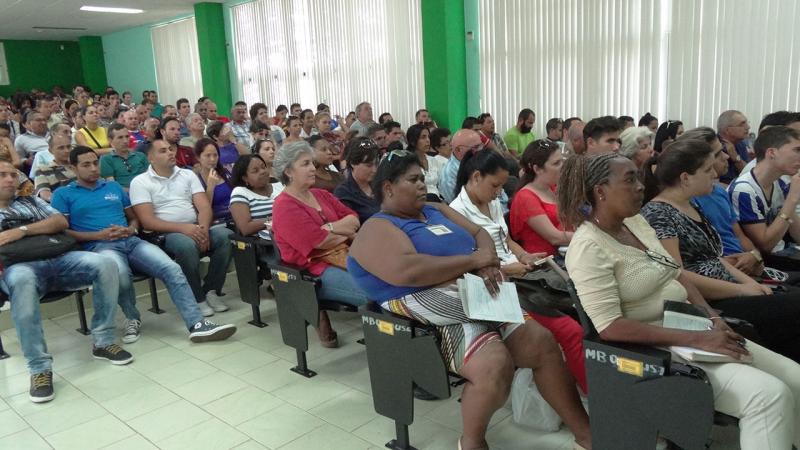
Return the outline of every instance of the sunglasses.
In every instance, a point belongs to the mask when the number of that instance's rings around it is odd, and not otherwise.
[[[645,254],[653,261],[663,266],[668,267],[672,269],[680,269],[680,266],[672,260],[672,258],[666,256],[648,249]]]

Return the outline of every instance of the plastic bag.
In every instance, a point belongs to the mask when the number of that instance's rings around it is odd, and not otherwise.
[[[511,393],[511,401],[514,421],[518,424],[542,431],[553,432],[558,431],[562,422],[561,419],[554,409],[545,401],[539,392],[536,385],[533,381],[532,369],[524,369],[522,368],[517,370],[512,382]]]

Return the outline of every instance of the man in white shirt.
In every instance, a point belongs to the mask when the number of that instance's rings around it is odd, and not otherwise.
[[[31,164],[36,153],[40,151],[47,151],[49,147],[48,141],[47,124],[47,119],[39,111],[31,110],[25,114],[24,121],[26,132],[18,136],[14,143],[15,148],[22,160],[27,161],[28,166]]]
[[[370,124],[374,123],[372,105],[368,102],[362,102],[356,106],[355,112],[356,114],[356,121],[351,125],[350,130],[353,131],[358,131],[358,136],[365,137]]]
[[[203,315],[207,317],[229,308],[220,298],[231,256],[230,230],[224,226],[209,228],[212,220],[212,210],[204,189],[198,178],[191,170],[178,168],[176,164],[176,152],[167,141],[159,139],[152,142],[147,149],[148,159],[151,165],[148,171],[134,178],[130,187],[131,204],[144,229],[165,234],[165,250],[172,255],[181,267],[194,294]],[[199,270],[199,260],[207,254],[210,258],[210,263],[206,277],[201,281]]]

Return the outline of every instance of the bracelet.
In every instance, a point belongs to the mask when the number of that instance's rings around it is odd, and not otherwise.
[[[714,317],[710,317],[709,320],[713,320],[712,321],[716,319],[722,319],[722,317],[718,316],[712,316]]]
[[[786,214],[782,212],[779,212],[781,213],[777,216],[784,220],[791,225],[793,223],[793,219],[789,216]]]
[[[763,258],[759,252],[755,249],[754,249],[749,252],[750,253],[756,258],[759,263],[763,263]]]
[[[326,222],[326,225],[331,233],[334,231],[333,228],[333,227],[332,223],[328,222],[327,224]]]

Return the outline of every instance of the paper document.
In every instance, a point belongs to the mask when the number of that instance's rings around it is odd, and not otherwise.
[[[704,316],[703,312],[693,305],[688,303],[672,301],[664,301],[664,312],[663,327],[669,328],[693,331],[706,331],[711,329],[713,322],[708,318]],[[719,363],[728,362],[753,363],[752,355],[746,355],[741,359],[736,359],[723,354],[703,350],[691,347],[679,346],[669,346],[671,351],[687,361],[696,362],[715,362]]]
[[[489,293],[482,278],[466,272],[463,279],[458,279],[457,283],[459,293],[466,315],[472,319],[499,322],[520,323],[524,322],[515,284],[510,282],[502,282],[497,297],[492,297]]]

